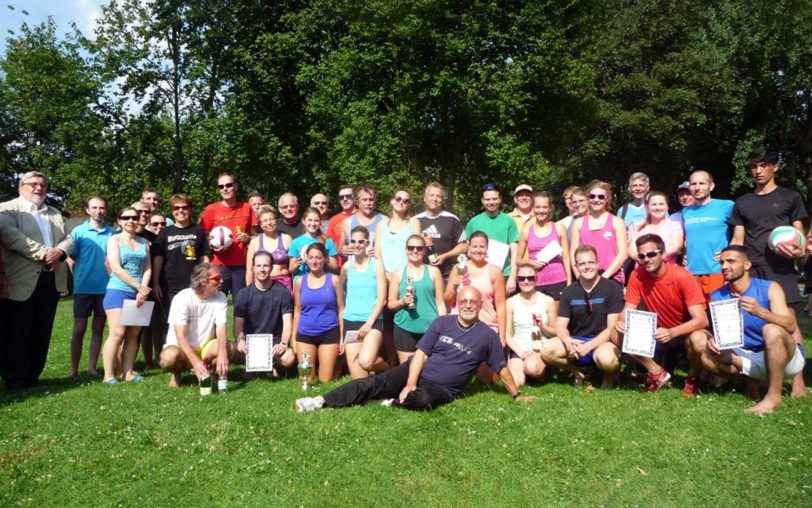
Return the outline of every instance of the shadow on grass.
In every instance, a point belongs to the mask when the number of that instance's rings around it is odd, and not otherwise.
[[[34,387],[26,389],[8,391],[5,387],[5,383],[0,384],[0,406],[5,406],[19,403],[27,399],[36,398],[42,398],[85,386],[89,384],[102,382],[99,377],[93,377],[85,373],[74,378],[60,377],[40,379],[38,385]]]

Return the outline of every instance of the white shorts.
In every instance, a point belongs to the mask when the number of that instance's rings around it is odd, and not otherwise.
[[[765,360],[764,351],[756,352],[741,348],[733,348],[732,353],[741,358],[742,364],[741,374],[754,379],[763,380],[768,379],[767,367]],[[805,364],[805,360],[804,355],[800,347],[796,344],[795,350],[794,354],[786,366],[784,373],[784,378],[790,378],[803,371]]]

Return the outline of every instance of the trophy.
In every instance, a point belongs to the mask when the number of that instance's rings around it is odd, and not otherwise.
[[[310,352],[302,352],[302,361],[298,365],[298,375],[302,383],[302,390],[308,390],[310,386],[309,383],[309,378],[312,372],[313,367],[310,361]]]
[[[458,263],[456,264],[457,278],[456,284],[457,286],[457,292],[461,291],[464,285],[466,275],[468,271],[467,266],[467,262],[468,258],[465,254],[461,254],[457,257]]]

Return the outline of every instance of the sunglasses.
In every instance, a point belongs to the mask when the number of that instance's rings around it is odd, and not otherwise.
[[[589,199],[596,200],[604,200],[608,197],[607,196],[606,194],[594,194],[590,193],[588,196]]]
[[[190,206],[188,205],[176,205],[172,206],[172,208],[173,211],[186,211],[190,210]]]
[[[400,196],[396,196],[393,198],[395,202],[404,204],[408,204],[412,201],[411,200],[410,198],[405,198]]]
[[[231,182],[223,184],[218,184],[218,188],[221,189],[228,189],[234,187],[234,182]]]
[[[638,253],[638,259],[643,261],[646,257],[650,259],[654,258],[662,252],[663,251],[657,250],[656,250],[644,253]]]
[[[166,222],[151,222],[151,226],[166,226]]]
[[[138,221],[140,216],[136,215],[127,215],[125,216],[120,216],[119,219],[121,221]]]
[[[218,276],[209,277],[208,279],[209,281],[222,282],[222,277],[218,275]]]
[[[517,276],[517,281],[521,283],[522,282],[535,282],[536,277],[534,276]]]
[[[350,200],[353,198],[353,194],[341,194],[337,197],[341,200]]]
[[[585,295],[585,302],[587,307],[587,311],[590,315],[593,311],[593,304],[591,299],[589,293],[584,293]]]
[[[362,245],[366,243],[367,241],[367,239],[350,239],[349,242],[350,244],[357,245]]]
[[[425,250],[425,246],[407,245],[406,249],[410,252],[421,252]]]
[[[329,203],[326,201],[315,201],[310,204],[313,206],[327,205]]]
[[[151,210],[137,210],[137,211],[139,214],[140,215],[151,215]]]

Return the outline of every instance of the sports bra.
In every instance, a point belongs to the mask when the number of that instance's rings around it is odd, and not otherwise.
[[[278,233],[278,239],[276,248],[272,251],[268,251],[264,246],[264,234],[259,234],[259,239],[257,252],[268,252],[271,256],[272,264],[277,265],[283,265],[287,266],[289,261],[287,250],[284,247],[283,241],[281,233]]]

